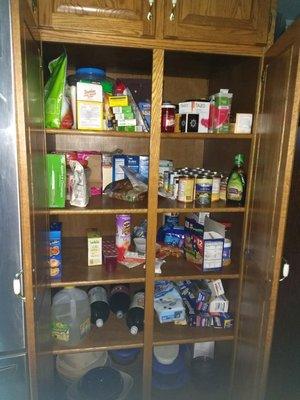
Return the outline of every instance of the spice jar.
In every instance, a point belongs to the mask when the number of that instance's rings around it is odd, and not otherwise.
[[[170,133],[174,132],[175,124],[175,105],[173,105],[168,103],[164,103],[162,106],[161,115],[161,131],[164,132]]]

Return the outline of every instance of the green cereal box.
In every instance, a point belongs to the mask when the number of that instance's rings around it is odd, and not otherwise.
[[[55,154],[47,154],[46,157],[47,172],[48,194],[48,204],[49,208],[61,208],[65,207],[66,193],[66,162],[65,155]]]

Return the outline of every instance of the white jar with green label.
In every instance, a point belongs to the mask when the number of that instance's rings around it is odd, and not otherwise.
[[[86,337],[90,330],[90,317],[91,315],[89,302],[87,293],[80,289],[73,287],[66,287],[54,295],[52,302],[52,335],[53,339],[57,344],[65,346],[75,346]]]

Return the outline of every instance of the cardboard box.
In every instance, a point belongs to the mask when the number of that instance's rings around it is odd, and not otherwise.
[[[212,295],[212,297],[217,297],[225,294],[225,293],[221,279],[216,279],[218,280],[205,280],[205,282],[210,290]]]
[[[113,106],[113,113],[116,114],[129,114],[129,113],[133,114],[133,110],[132,106],[126,105],[128,106]]]
[[[109,96],[109,106],[112,107],[119,107],[128,106],[129,102],[128,101],[128,96],[123,95],[121,96]],[[115,114],[114,108],[113,111]]]
[[[210,101],[191,101],[187,102],[179,103],[179,114],[182,114],[180,122],[181,132],[190,132],[207,133],[209,125]]]
[[[186,259],[202,267],[204,272],[209,271],[217,271],[222,269],[222,260],[225,232],[224,225],[206,217],[205,220],[204,226],[195,222],[192,220],[189,221],[189,227],[186,228],[187,232],[185,239],[185,243],[184,248]]]
[[[113,158],[111,154],[109,153],[102,153],[102,192],[103,192],[106,186],[110,184],[113,180],[113,176],[112,159]]]
[[[253,116],[252,114],[241,113],[237,113],[236,116],[236,120],[234,128],[234,133],[238,133],[247,134],[251,133],[252,126],[252,122]]]
[[[114,155],[113,158],[113,182],[124,179],[125,178],[125,174],[122,168],[120,167],[126,165],[126,155]]]
[[[143,156],[139,156],[139,171],[140,175],[141,175],[147,179],[148,179],[149,173],[149,156],[147,156],[141,155]]]
[[[57,154],[47,154],[46,157],[47,172],[48,192],[48,204],[49,208],[61,208],[65,207],[66,193],[66,160],[65,155]]]
[[[77,125],[78,129],[95,130],[103,130],[103,92],[101,84],[81,82],[77,82]]]
[[[123,121],[119,120],[117,121],[118,127],[119,127],[136,126],[137,122],[135,118],[133,119],[124,119]]]
[[[49,240],[49,245],[50,253],[49,257],[50,271],[50,275],[51,279],[61,279],[62,275],[62,222],[50,223]]]
[[[140,157],[135,155],[127,155],[126,158],[126,166],[130,168],[134,171],[134,172],[139,173],[139,167]]]
[[[158,317],[160,323],[172,322],[185,319],[185,308],[184,308],[181,296],[175,288],[172,282],[166,281],[157,281],[155,284],[154,307]]]
[[[225,295],[220,295],[222,296],[218,296],[211,299],[209,305],[209,312],[212,313],[220,313],[218,312],[226,313],[228,312],[229,304],[229,302]]]
[[[120,121],[131,120],[135,118],[133,113],[127,113],[129,114],[123,113],[117,113],[115,114],[115,118],[118,122]],[[133,125],[135,125],[134,123]]]
[[[102,238],[98,230],[96,229],[88,229],[87,233],[88,251],[88,266],[91,266],[102,265]]]

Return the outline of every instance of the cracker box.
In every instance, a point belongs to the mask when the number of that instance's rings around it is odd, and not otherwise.
[[[217,312],[227,313],[228,311],[229,306],[229,302],[225,295],[221,295],[211,299],[209,305],[209,312],[212,313],[219,313]]]
[[[93,228],[94,229],[88,229],[87,233],[88,255],[88,266],[91,266],[102,265],[102,238],[98,230]]]
[[[190,219],[187,225],[186,223],[186,234],[184,247],[185,255],[187,260],[194,263],[203,269],[203,272],[210,271],[217,271],[222,269],[222,260],[225,232],[224,225],[206,217],[205,220],[204,226]]]
[[[50,275],[51,279],[61,279],[62,275],[62,223],[58,222],[50,223],[49,240],[49,247],[50,253],[49,257],[50,271]]]
[[[185,309],[180,295],[176,289],[172,282],[166,281],[157,281],[155,284],[154,307],[158,317],[160,323],[172,322],[185,319]]]

